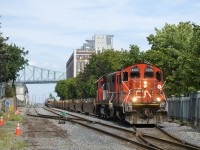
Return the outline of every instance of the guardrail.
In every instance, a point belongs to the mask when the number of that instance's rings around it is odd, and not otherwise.
[[[190,93],[188,97],[184,97],[183,95],[180,97],[176,97],[172,96],[171,98],[167,98],[168,112],[168,116],[172,118],[173,119],[179,120],[182,122],[190,122],[192,126],[199,126],[200,124],[200,91],[199,91],[195,93]]]

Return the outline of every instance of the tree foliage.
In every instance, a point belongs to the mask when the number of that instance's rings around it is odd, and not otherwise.
[[[6,42],[6,38],[5,40],[1,33],[0,32],[0,67],[0,81],[3,82],[7,82],[10,80],[16,81],[15,80],[17,77],[17,73],[23,68],[24,64],[27,64],[28,60],[24,58],[28,53],[29,52],[23,49],[25,48],[21,48],[15,45],[16,44],[12,44],[8,45]]]
[[[89,78],[92,74],[95,78],[98,78],[104,75],[117,70],[118,68],[119,70],[121,66],[122,67],[123,64],[121,62],[127,57],[123,57],[127,54],[125,53],[127,52],[115,51],[111,49],[112,50],[106,50],[103,52],[99,54],[96,54],[92,55],[91,60],[90,58],[90,63],[86,65],[86,69],[85,67],[83,74],[83,79],[84,77],[86,81],[88,76]]]
[[[77,97],[76,86],[75,78],[71,78],[67,80],[62,80],[58,82],[55,88],[55,90],[57,93],[57,94],[60,98],[61,99],[63,100],[68,99],[72,99]]]
[[[200,66],[200,26],[194,24],[189,22],[181,22],[177,25],[171,25],[167,24],[160,30],[156,28],[156,35],[151,34],[147,38],[149,42],[152,46],[151,50],[147,51],[145,54],[145,59],[164,70],[165,78],[167,82],[166,87],[166,93],[171,94],[177,95],[191,92],[192,91],[196,91],[200,89],[200,80],[198,70]]]

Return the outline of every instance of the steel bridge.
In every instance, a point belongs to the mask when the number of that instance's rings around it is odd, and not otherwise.
[[[65,80],[66,78],[66,73],[64,72],[53,71],[51,70],[38,67],[30,65],[27,65],[23,68],[25,69],[20,70],[18,74],[20,74],[19,75],[16,80],[16,82],[22,82],[26,84],[39,84],[54,83],[58,82],[60,80]]]

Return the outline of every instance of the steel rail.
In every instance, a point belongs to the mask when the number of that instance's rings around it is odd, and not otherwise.
[[[68,115],[70,115],[74,117],[76,117],[82,120],[73,119],[73,118],[70,120],[71,119],[67,120],[72,122],[75,123],[76,123],[83,126],[88,128],[105,134],[122,140],[133,144],[140,147],[150,150],[158,150],[158,148],[150,146],[151,145],[148,145],[141,143],[138,142],[121,136],[119,135],[113,134],[115,133],[108,132],[104,130],[97,128],[87,124],[89,122],[95,124],[99,124],[103,126],[105,126],[111,128],[112,128],[123,131],[124,132],[128,132],[126,133],[132,134],[136,136],[137,136],[135,131],[130,130],[122,128],[115,126],[109,125],[98,121],[94,121],[80,117],[81,116],[73,115],[68,113]],[[54,112],[55,111],[56,111],[60,112],[62,111],[55,109],[57,110],[53,109],[54,110],[54,111],[51,110],[46,108],[43,109],[49,110],[49,111],[54,113],[56,114],[58,113]],[[84,120],[87,123],[83,123]]]
[[[153,144],[147,141],[143,138],[141,134],[138,134],[139,141],[140,139],[143,143],[147,143],[146,144],[156,148],[160,150],[164,150],[164,149]]]
[[[146,133],[138,132],[136,127],[134,125],[133,127],[137,133],[140,140],[149,145],[154,146],[160,149],[162,149],[162,148],[155,145],[151,143],[144,139],[146,138],[153,139],[157,141],[160,141],[164,143],[168,143],[168,144],[176,146],[187,149],[194,150],[200,150],[200,147],[186,142],[170,134],[164,130],[157,126],[155,126],[155,128],[163,133],[163,134],[176,141],[176,142],[171,141],[163,139],[164,138],[160,138],[153,136],[149,135],[151,134]]]
[[[108,132],[104,130],[99,129],[86,124],[80,122],[80,119],[79,121],[72,119],[68,119],[70,120],[65,119],[66,121],[70,121],[74,123],[76,123],[83,126],[94,130],[105,134],[116,138],[119,139],[120,139],[127,142],[131,143],[142,148],[144,148],[148,150],[158,150],[158,149],[145,144],[144,144],[128,139],[129,138],[125,138],[121,136]],[[32,115],[28,113],[29,116],[38,117],[44,118],[57,119],[53,117],[52,116],[44,115]],[[82,121],[86,121],[87,123],[87,120],[81,120]]]
[[[189,146],[199,148],[200,150],[200,147],[196,145],[189,143],[183,140],[179,139],[176,137],[167,132],[161,128],[157,126],[156,127],[157,129],[171,138],[180,143],[182,143]]]
[[[89,122],[102,125],[112,128],[117,129],[128,133],[132,132],[131,133],[136,135],[136,132],[132,130],[127,129],[115,126],[100,122],[101,121],[95,121],[83,118],[79,116],[68,113],[68,115],[79,118],[82,120],[85,120]],[[60,110],[54,109],[53,110],[61,112]],[[49,109],[44,108],[47,110]],[[51,111],[53,112],[52,109]]]
[[[191,150],[200,150],[200,147],[196,147],[188,145],[182,144],[183,143],[178,143],[174,142],[159,138],[149,135],[141,133],[139,134],[143,137],[144,137],[152,139],[163,142],[163,143],[167,143],[173,145],[184,148]]]
[[[158,149],[162,150],[163,148],[157,146],[149,142],[144,139],[146,137],[154,139],[158,141],[159,141],[173,145],[184,148],[194,150],[200,150],[200,147],[197,146],[186,142],[175,137],[163,130],[157,126],[156,125],[156,129],[157,129],[169,137],[178,142],[174,142],[166,140],[159,138],[154,137],[149,135],[137,132],[137,129],[134,125],[133,128],[135,131],[133,131],[126,129],[110,125],[97,121],[92,121],[87,119],[87,121],[88,121],[99,124],[112,128],[119,129],[117,130],[122,130],[129,133],[131,132],[136,135],[137,133],[138,138],[142,141],[148,145],[149,145],[156,148],[157,149]],[[83,119],[82,117],[68,113],[68,115],[69,115]],[[63,112],[61,110],[57,109],[52,109],[59,112]]]
[[[126,138],[116,134],[114,134],[110,132],[108,132],[102,129],[96,128],[87,124],[88,123],[84,123],[80,122],[82,121],[88,121],[86,120],[82,120],[80,121],[80,119],[79,121],[75,120],[73,120],[73,122],[88,128],[94,130],[105,134],[116,138],[119,139],[124,140],[122,141],[128,142],[135,145],[140,147],[143,148],[150,150],[158,150],[157,148],[144,144],[140,143],[136,141],[134,141],[130,139]]]

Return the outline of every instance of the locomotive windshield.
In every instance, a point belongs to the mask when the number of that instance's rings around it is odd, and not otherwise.
[[[149,67],[147,68],[145,68],[144,75],[145,78],[153,78],[154,77],[154,73],[153,68]]]
[[[130,73],[130,77],[133,78],[140,78],[140,72],[139,68],[134,68],[136,67],[132,68],[131,67]]]
[[[159,71],[156,72],[156,77],[157,81],[162,81],[163,77],[161,72]]]

